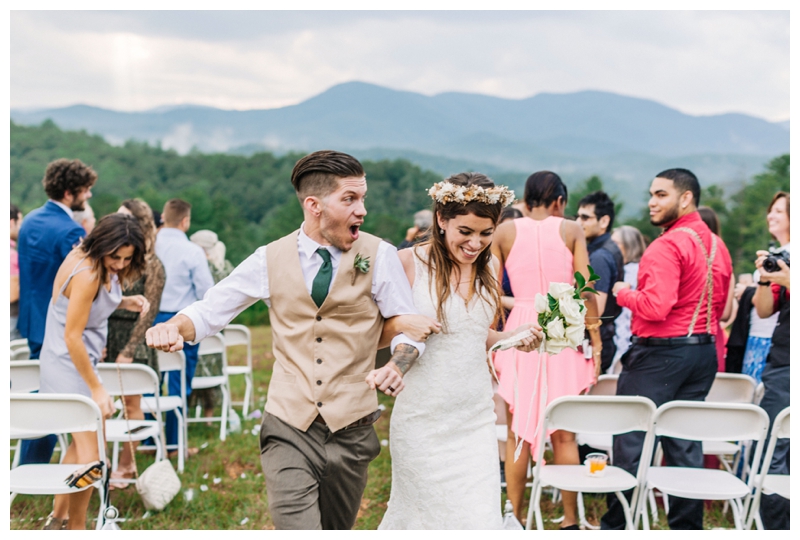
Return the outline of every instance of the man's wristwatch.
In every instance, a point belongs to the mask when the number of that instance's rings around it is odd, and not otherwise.
[[[771,282],[767,281],[759,281],[756,283],[760,286],[771,286]]]

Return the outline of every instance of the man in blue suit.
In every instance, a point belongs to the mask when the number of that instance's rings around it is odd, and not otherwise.
[[[28,339],[32,359],[38,359],[43,342],[47,310],[52,298],[53,284],[57,271],[68,254],[86,233],[82,227],[72,219],[72,212],[84,210],[85,202],[92,196],[91,189],[97,179],[97,175],[93,169],[78,160],[59,159],[48,164],[42,183],[49,200],[45,205],[29,213],[19,230],[18,245],[20,276],[20,290],[18,328],[22,336]],[[41,439],[23,441],[21,463],[48,463],[57,439],[52,435]]]

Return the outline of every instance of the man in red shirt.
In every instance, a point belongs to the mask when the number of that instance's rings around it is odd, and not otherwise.
[[[704,400],[714,380],[717,364],[714,336],[717,325],[716,307],[725,303],[732,272],[731,258],[722,240],[711,232],[696,212],[700,197],[700,183],[691,171],[684,169],[669,169],[657,175],[651,184],[649,206],[651,223],[664,229],[663,234],[649,245],[640,262],[637,290],[632,290],[629,284],[617,281],[612,290],[619,305],[631,309],[632,346],[621,359],[623,369],[618,379],[617,395],[636,395],[648,397],[658,406],[673,400]],[[703,501],[670,497],[668,521],[671,529],[703,529]],[[702,443],[662,437],[661,443],[668,466],[703,467]],[[614,464],[636,475],[645,434],[636,432],[614,437]],[[625,523],[622,506],[614,495],[608,497],[608,510],[601,520],[602,529],[623,529]]]

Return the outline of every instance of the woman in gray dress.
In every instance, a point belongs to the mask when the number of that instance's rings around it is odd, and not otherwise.
[[[93,230],[66,258],[59,269],[53,285],[53,299],[48,308],[43,345],[40,354],[40,393],[73,393],[90,397],[99,407],[105,418],[109,418],[114,412],[113,402],[101,383],[96,370],[96,363],[101,359],[106,340],[108,316],[117,308],[143,313],[149,311],[149,303],[143,295],[122,297],[121,285],[137,280],[145,266],[145,247],[143,233],[136,219],[125,214],[111,214],[101,219]],[[86,515],[92,490],[88,489],[77,493],[56,496],[53,518],[62,522],[69,516],[68,529],[85,529]],[[92,432],[72,432],[72,442],[67,449],[63,464],[88,464],[98,461],[96,435]]]

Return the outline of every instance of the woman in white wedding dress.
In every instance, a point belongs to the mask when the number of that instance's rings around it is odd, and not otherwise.
[[[435,201],[436,223],[430,240],[413,248],[400,251],[399,255],[412,288],[414,301],[420,315],[399,317],[387,322],[385,333],[403,332],[413,339],[427,339],[425,352],[404,376],[404,390],[398,395],[391,415],[390,448],[392,459],[392,486],[387,511],[378,529],[499,529],[502,525],[500,479],[491,374],[485,352],[496,342],[529,329],[534,331],[517,347],[526,352],[537,348],[543,336],[535,321],[508,332],[497,332],[489,328],[499,315],[500,290],[496,277],[497,263],[492,257],[489,247],[503,207],[513,201],[513,193],[479,173],[462,173],[434,186],[429,192]]]

